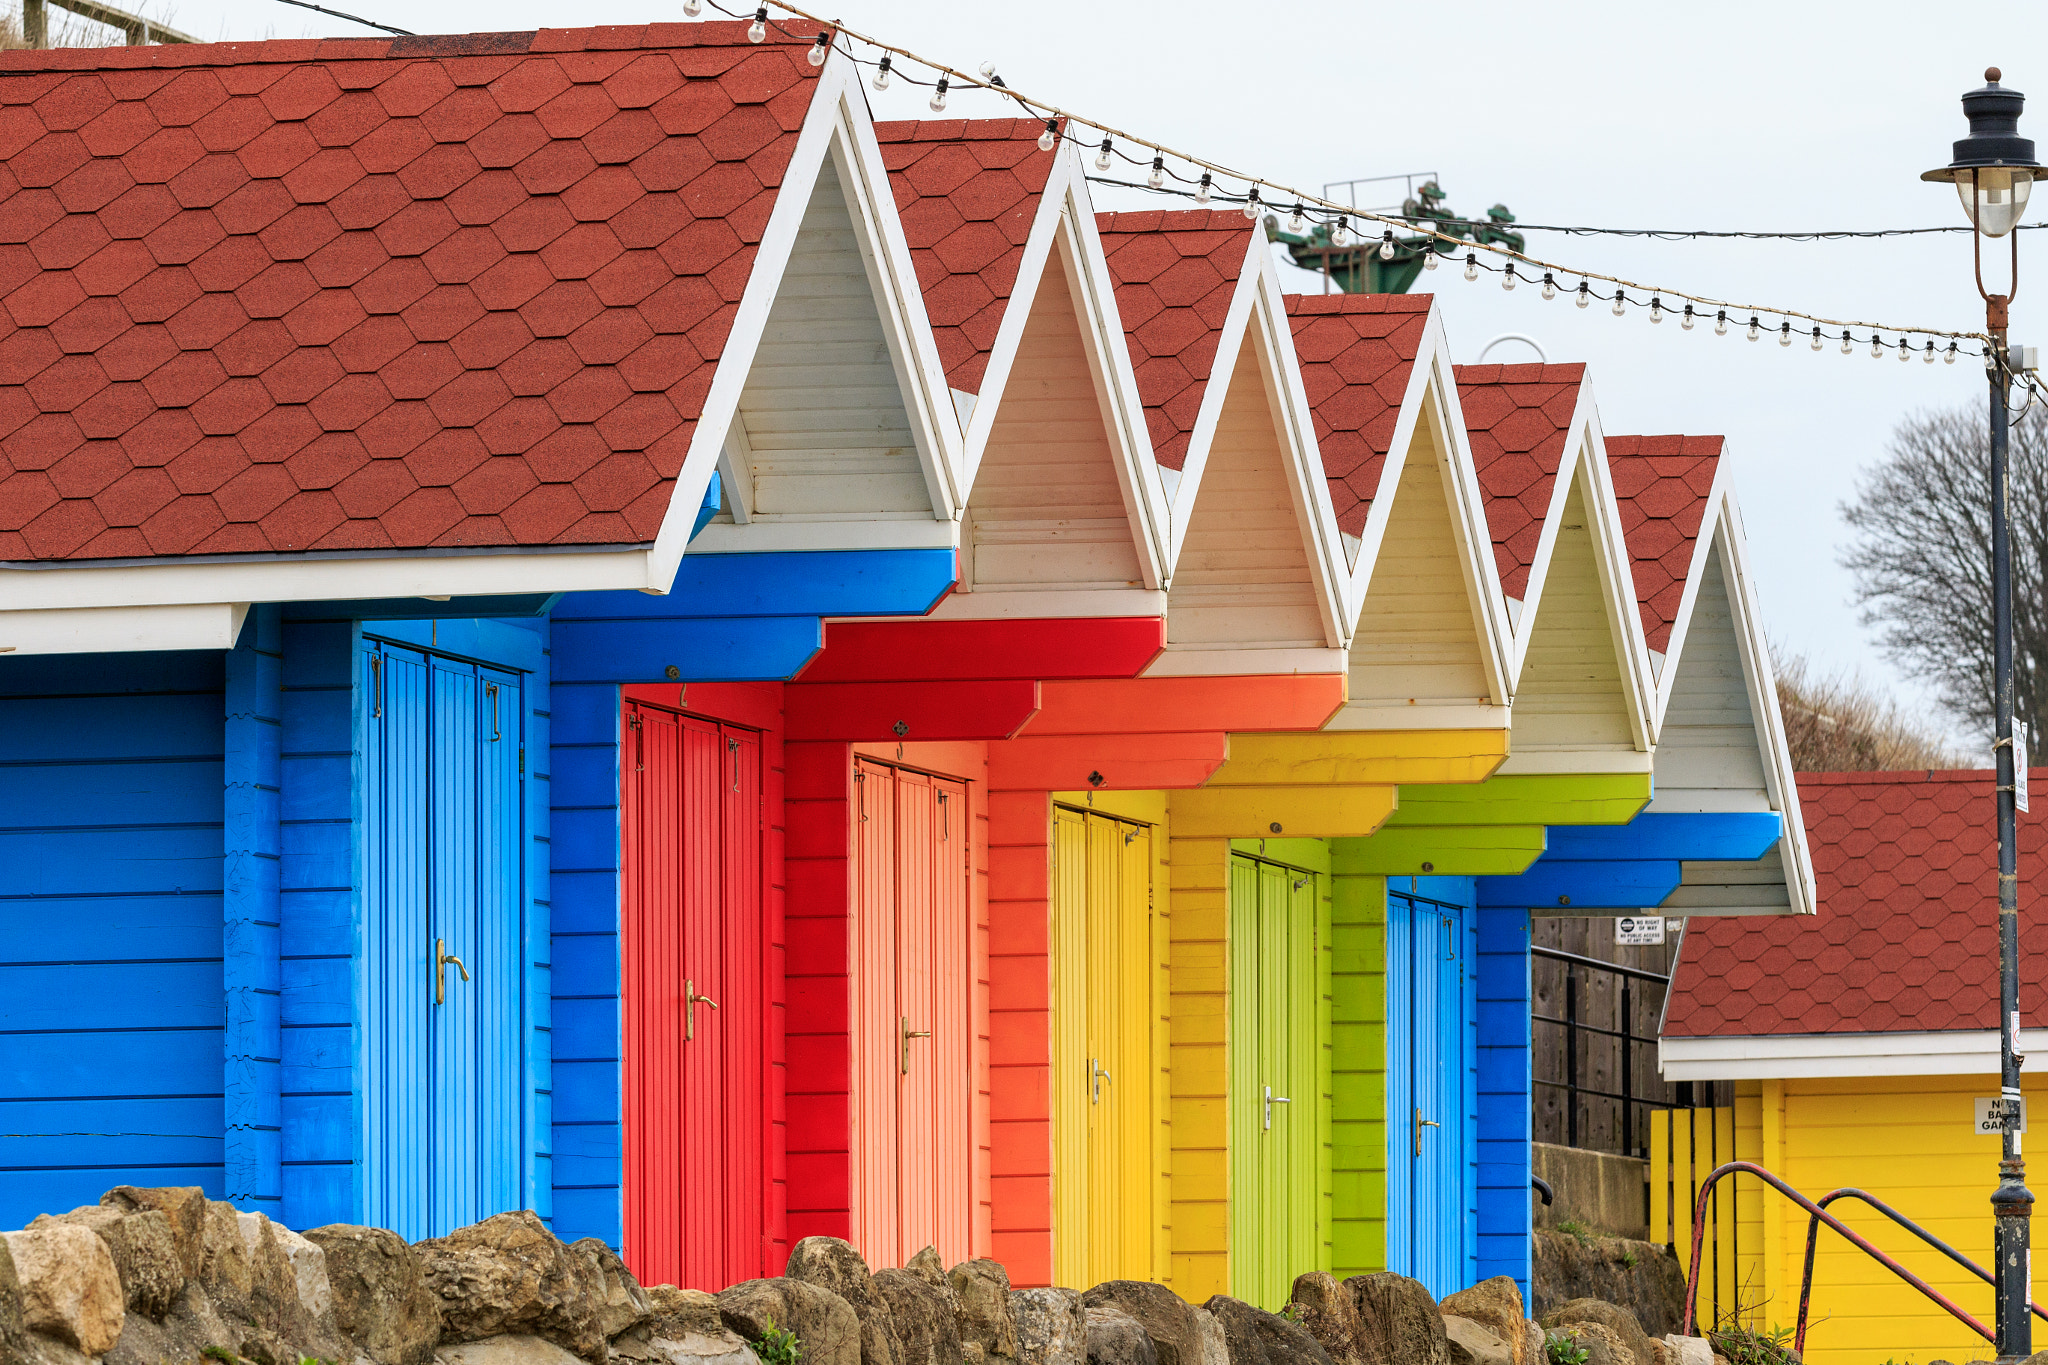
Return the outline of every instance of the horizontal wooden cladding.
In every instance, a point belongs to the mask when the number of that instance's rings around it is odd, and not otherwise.
[[[1496,730],[1451,730],[1296,734],[1235,734],[1231,759],[1212,781],[1213,786],[1302,786],[1313,787],[1420,782],[1464,783],[1481,781],[1494,771],[1507,755],[1507,733]]]
[[[1013,736],[1031,717],[1039,706],[1039,683],[1024,679],[934,682],[799,683],[786,688],[787,733],[791,740],[855,742],[991,740]]]
[[[1185,733],[1023,737],[990,746],[990,781],[997,789],[1010,790],[1177,789],[1199,786],[1227,759],[1229,736],[1217,730]]]
[[[803,683],[1031,679],[1132,678],[1164,648],[1165,622],[1157,617],[995,620],[835,621],[825,625],[825,647],[799,675]]]
[[[1205,730],[1313,730],[1323,724],[1344,702],[1345,678],[1340,674],[1306,675],[1172,677],[1048,682],[1042,687],[1040,711],[1025,728],[1024,736],[1129,734]]]
[[[1396,790],[1393,786],[1309,787],[1210,787],[1173,793],[1168,804],[1174,838],[1229,838],[1279,835],[1316,838],[1367,837],[1379,829],[1395,808]]]

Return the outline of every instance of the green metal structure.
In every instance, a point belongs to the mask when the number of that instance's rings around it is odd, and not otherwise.
[[[1342,247],[1332,245],[1330,224],[1304,223],[1301,233],[1284,230],[1277,216],[1269,215],[1264,222],[1268,240],[1285,244],[1296,265],[1323,274],[1338,291],[1346,293],[1406,293],[1422,271],[1427,252],[1450,255],[1456,250],[1451,244],[1431,236],[1394,236],[1392,258],[1382,259],[1383,236],[1355,236]],[[1516,218],[1502,203],[1489,208],[1483,221],[1462,218],[1444,205],[1445,193],[1433,178],[1420,186],[1402,204],[1399,216],[1459,240],[1502,245],[1520,253],[1526,245],[1523,235],[1510,229]]]

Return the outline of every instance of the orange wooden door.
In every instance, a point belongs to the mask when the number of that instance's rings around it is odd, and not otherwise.
[[[935,1245],[949,1262],[970,1256],[972,1235],[971,1042],[971,958],[967,789],[963,782],[862,759],[856,761],[855,881],[858,959],[855,985],[857,1094],[855,1231],[864,1255],[876,1266],[900,1265],[925,1245]]]

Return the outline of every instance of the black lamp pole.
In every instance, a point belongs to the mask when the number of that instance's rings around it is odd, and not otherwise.
[[[1999,86],[2000,71],[1986,71],[1986,86],[1962,96],[1971,134],[1955,143],[1952,163],[1921,178],[1955,182],[1972,223],[1977,284],[1987,309],[1991,475],[1996,799],[1999,910],[2001,1095],[2011,1113],[2019,1109],[2021,1056],[2015,1051],[2019,1026],[2012,587],[2008,510],[2009,364],[2007,345],[2010,300],[2017,287],[2017,239],[2012,232],[2025,208],[2037,164],[2032,141],[2019,137],[2017,123],[2025,96]],[[2030,1223],[2034,1197],[2026,1187],[2020,1135],[2009,1121],[2002,1139],[1999,1185],[1990,1198],[1995,1218],[1995,1352],[2000,1361],[2022,1361],[2032,1353]],[[2008,294],[1984,290],[1981,256],[1983,239],[2007,236],[2012,240]]]

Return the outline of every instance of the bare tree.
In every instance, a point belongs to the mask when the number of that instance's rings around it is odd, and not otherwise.
[[[1855,576],[1864,623],[1879,626],[1887,652],[1913,674],[1937,685],[1945,704],[1987,736],[1993,726],[1988,436],[1981,406],[1915,414],[1896,426],[1885,461],[1864,474],[1840,511],[1858,536],[1841,559]],[[2048,651],[2048,411],[2038,407],[2024,413],[2012,428],[2010,505],[2014,599],[2015,715],[2042,737],[2042,684]]]
[[[1793,765],[1797,771],[1886,771],[1948,769],[1965,765],[1944,739],[1890,698],[1856,677],[1817,674],[1802,655],[1787,656],[1774,647],[1772,652],[1778,698]]]

